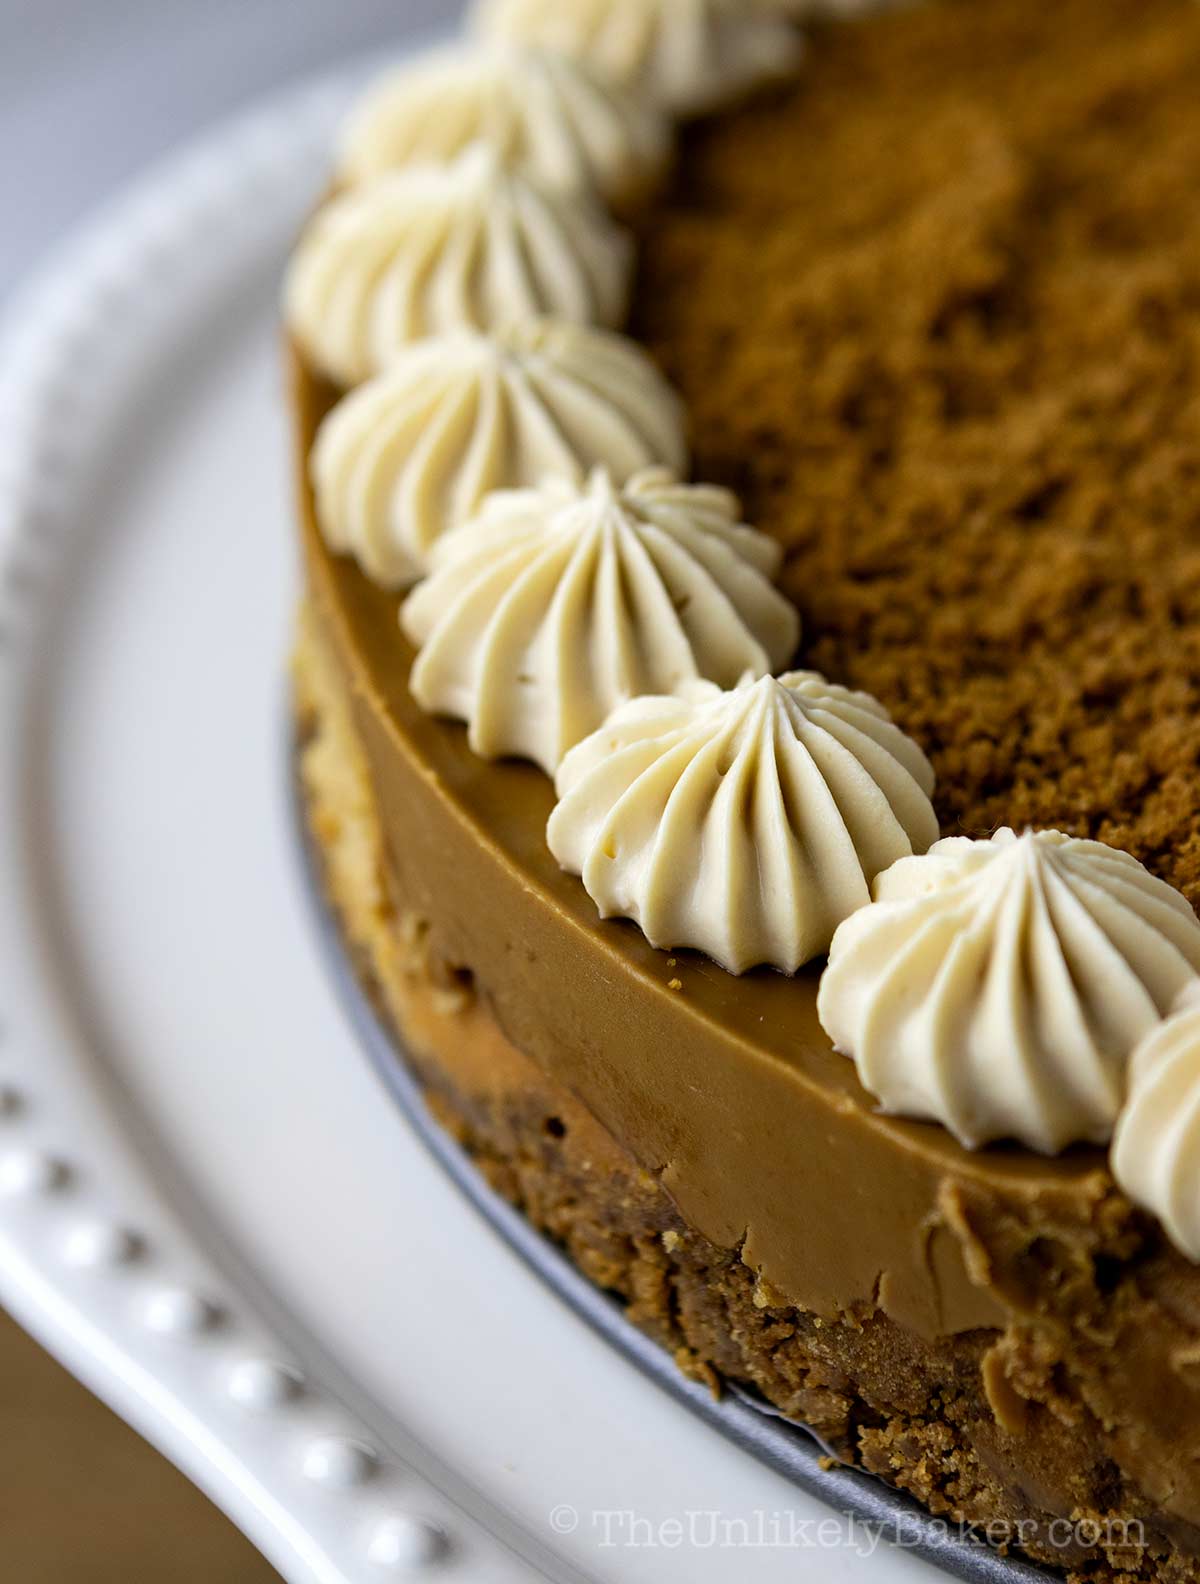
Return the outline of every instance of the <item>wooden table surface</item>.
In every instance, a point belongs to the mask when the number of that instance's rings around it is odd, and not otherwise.
[[[0,1310],[0,1584],[279,1584],[278,1575],[205,1497],[173,1467],[70,1376]]]

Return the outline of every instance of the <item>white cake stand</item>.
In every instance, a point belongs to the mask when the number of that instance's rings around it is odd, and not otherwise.
[[[330,989],[313,931],[289,821],[284,662],[296,589],[276,303],[288,243],[323,182],[332,130],[352,84],[333,79],[293,91],[154,172],[62,253],[10,309],[0,355],[0,1298],[59,1358],[207,1490],[293,1584],[355,1584],[418,1573],[449,1580],[792,1581],[803,1578],[895,1584],[937,1576],[926,1563],[833,1513],[726,1441],[653,1386],[538,1283],[425,1154],[367,1063]]]

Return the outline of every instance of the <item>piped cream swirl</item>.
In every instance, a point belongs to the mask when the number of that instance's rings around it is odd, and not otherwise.
[[[476,0],[474,28],[485,39],[515,41],[557,51],[585,61],[617,83],[675,115],[705,113],[742,96],[758,84],[792,74],[802,57],[802,39],[792,22],[796,0],[568,0]]]
[[[490,495],[476,518],[438,542],[432,575],[411,594],[402,611],[402,625],[420,652],[411,677],[412,692],[424,710],[467,721],[472,749],[485,757],[512,755],[531,759],[552,775],[565,752],[599,725],[616,705],[639,694],[670,691],[701,676],[729,683],[748,671],[759,674],[788,659],[798,642],[798,616],[769,580],[781,558],[775,542],[740,523],[737,500],[725,490],[687,485],[663,469],[638,473],[621,489],[607,470],[598,468],[583,488],[557,479],[535,490]]]
[[[688,462],[681,400],[637,344],[617,334],[548,319],[508,326],[490,336],[461,333],[417,343],[401,351],[389,370],[343,398],[322,423],[310,461],[319,525],[332,550],[353,554],[370,578],[384,586],[401,587],[427,572],[431,549],[442,534],[468,520],[491,491],[532,487],[553,476],[581,484],[597,465],[623,481],[641,469],[661,463],[681,472]]]
[[[1017,834],[1005,828],[988,840],[949,839],[885,872],[875,884],[875,901],[838,928],[820,987],[818,1013],[837,1049],[855,1060],[862,1082],[889,1113],[942,1122],[968,1148],[1007,1137],[1049,1154],[1075,1141],[1107,1142],[1122,1100],[1129,1054],[1200,970],[1200,925],[1186,899],[1123,851],[1053,831]]]
[[[519,172],[505,170],[499,153],[477,142],[449,165],[413,165],[337,195],[316,214],[293,255],[284,292],[290,332],[311,363],[332,380],[349,387],[386,368],[402,347],[417,340],[462,329],[487,330],[545,314],[581,323],[616,326],[625,316],[633,258],[631,239],[590,196],[549,191]]]
[[[667,171],[673,138],[666,118],[630,94],[602,80],[584,63],[555,52],[500,45],[455,46],[422,56],[391,71],[368,90],[347,121],[340,142],[338,170],[342,182],[359,183],[408,164],[452,160],[477,140],[493,148],[506,168],[519,170],[550,190],[595,192],[617,205],[636,201],[649,193]]]
[[[1118,1184],[1129,1197],[1158,1217],[1170,1239],[1191,1261],[1200,1262],[1200,985],[1193,984],[1184,991],[1170,1017],[1147,1034],[1135,1051],[1130,1064],[1128,1098],[1116,1125],[1111,1158],[1112,1170]]]
[[[834,685],[814,672],[750,680],[725,693],[711,684],[693,683],[681,697],[640,697],[623,706],[564,759],[555,782],[560,799],[547,828],[552,853],[565,869],[578,874],[604,917],[631,917],[655,947],[698,949],[735,974],[765,962],[789,973],[827,948],[838,922],[868,902],[873,877],[898,858],[923,850],[938,834],[931,802],[933,772],[919,747],[898,728],[875,698]]]

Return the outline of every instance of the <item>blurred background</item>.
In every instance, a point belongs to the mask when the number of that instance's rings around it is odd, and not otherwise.
[[[120,184],[173,145],[275,88],[358,54],[395,46],[406,37],[453,24],[462,0],[0,0],[0,184],[5,218],[0,230],[0,299],[46,247]]]
[[[454,23],[460,0],[35,0],[0,0],[0,314],[13,287],[58,240],[145,167],[177,144],[291,81]],[[204,1498],[0,1313],[0,1579],[16,1584],[265,1584],[277,1576]]]

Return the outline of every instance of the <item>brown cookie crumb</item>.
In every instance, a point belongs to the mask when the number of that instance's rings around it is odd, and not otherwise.
[[[681,387],[692,411],[697,475],[739,488],[749,517],[788,545],[785,585],[806,619],[802,662],[879,696],[931,754],[939,776],[936,802],[945,833],[985,834],[1000,824],[1054,826],[1125,847],[1200,904],[1200,205],[1200,5],[1179,0],[934,0],[907,12],[821,32],[796,87],[687,134],[679,182],[646,227],[635,327]]]

